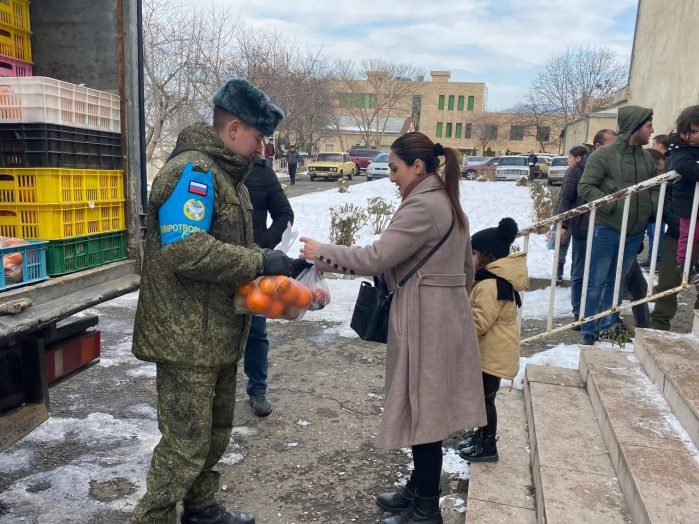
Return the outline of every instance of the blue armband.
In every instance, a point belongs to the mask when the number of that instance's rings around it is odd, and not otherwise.
[[[208,232],[211,225],[214,208],[214,194],[213,175],[210,170],[205,173],[194,169],[192,162],[186,165],[180,178],[172,193],[159,210],[159,217],[161,245],[165,245],[179,241],[196,232]]]

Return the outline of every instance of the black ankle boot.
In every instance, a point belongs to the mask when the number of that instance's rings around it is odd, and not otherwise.
[[[498,456],[496,443],[497,437],[493,436],[484,436],[481,442],[469,449],[464,449],[459,452],[459,456],[463,459],[469,462],[498,462]]]
[[[198,509],[185,507],[180,520],[181,524],[255,524],[255,519],[253,515],[249,513],[234,511],[227,511],[221,504],[215,504],[204,508]]]
[[[439,505],[440,496],[430,497],[421,497],[416,495],[411,506],[400,514],[382,520],[380,524],[442,524],[443,522]]]
[[[377,505],[386,511],[393,512],[400,512],[410,507],[415,496],[415,492],[410,480],[406,485],[403,490],[396,492],[388,492],[380,494],[376,498]]]
[[[472,448],[476,444],[482,440],[483,432],[483,428],[479,428],[475,430],[467,433],[464,437],[457,445],[457,449],[460,451],[464,449]]]

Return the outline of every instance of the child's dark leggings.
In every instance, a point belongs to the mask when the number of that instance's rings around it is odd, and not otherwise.
[[[495,400],[500,384],[501,379],[493,375],[483,372],[482,375],[487,423],[484,429],[484,436],[489,437],[495,437],[497,430],[497,413],[495,405]]]
[[[442,441],[437,442],[417,445],[412,446],[414,469],[411,482],[418,495],[422,497],[431,497],[438,496],[440,492],[439,485],[441,474],[443,457],[442,454]]]

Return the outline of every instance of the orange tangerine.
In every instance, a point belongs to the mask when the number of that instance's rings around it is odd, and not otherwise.
[[[283,315],[285,307],[285,304],[279,300],[272,300],[266,310],[266,316],[269,318],[281,318]]]
[[[299,286],[298,294],[294,300],[293,303],[294,306],[301,309],[305,309],[309,306],[313,299],[313,294],[309,289],[304,286]]]
[[[275,277],[264,276],[266,277],[262,277],[258,283],[258,288],[264,293],[268,295],[274,295],[277,289],[277,285]]]
[[[259,289],[255,289],[247,295],[246,300],[247,307],[255,314],[260,314],[265,312],[269,306],[271,300],[269,296],[263,293]]]
[[[247,295],[257,288],[252,280],[251,282],[247,282],[239,285],[239,292],[243,295]]]
[[[275,277],[278,291],[282,291],[287,290],[292,284],[291,280],[288,276],[279,275]]]
[[[299,293],[299,286],[295,283],[289,280],[290,285],[287,289],[281,292],[280,297],[285,304],[292,305],[296,299]]]

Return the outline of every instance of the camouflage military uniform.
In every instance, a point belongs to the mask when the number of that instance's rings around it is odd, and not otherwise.
[[[237,284],[256,278],[262,267],[262,253],[254,244],[248,191],[243,183],[252,166],[248,160],[228,150],[212,129],[201,123],[184,129],[178,139],[173,155],[154,180],[148,206],[146,242],[139,299],[134,327],[133,352],[137,358],[157,363],[158,423],[162,437],[154,452],[147,480],[147,491],[134,512],[134,522],[174,522],[176,517],[175,505],[180,500],[190,507],[200,508],[215,503],[214,495],[218,489],[219,475],[213,468],[224,452],[229,441],[233,420],[237,363],[243,353],[250,322],[249,316],[234,314],[233,298]],[[161,226],[158,213],[173,192],[185,168],[190,163],[199,171],[212,171],[215,191],[213,217],[208,232],[196,232],[178,241],[161,246]]]

